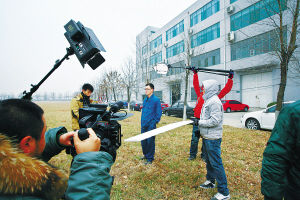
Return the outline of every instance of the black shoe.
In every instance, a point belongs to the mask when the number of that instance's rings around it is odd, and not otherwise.
[[[195,160],[197,158],[195,157],[190,156],[188,159],[189,160]]]
[[[143,156],[138,159],[142,160],[145,160],[146,158],[147,157]]]
[[[215,188],[215,184],[208,180],[206,180],[206,181],[198,187],[206,189]]]
[[[152,163],[152,161],[147,161],[149,160],[145,161],[145,163],[143,164],[147,165],[151,165]]]

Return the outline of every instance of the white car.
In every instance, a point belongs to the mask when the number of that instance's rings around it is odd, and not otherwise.
[[[275,114],[276,104],[274,105],[269,107],[263,110],[247,113],[246,114],[242,116],[241,121],[242,125],[249,129],[259,130],[260,129],[266,129],[271,130],[274,128],[275,122]],[[285,102],[283,103],[283,107],[287,105],[296,102],[294,101],[288,101],[290,102]]]

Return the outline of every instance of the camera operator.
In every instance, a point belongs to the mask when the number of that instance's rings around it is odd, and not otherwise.
[[[112,182],[112,178],[109,174],[110,168],[113,163],[111,155],[105,152],[99,150],[101,145],[100,140],[95,134],[92,129],[88,129],[89,135],[88,139],[81,141],[78,137],[78,132],[68,132],[64,127],[60,127],[51,129],[46,132],[46,123],[43,110],[37,105],[31,101],[19,99],[9,99],[0,101],[0,164],[1,168],[0,175],[0,199],[18,199],[22,198],[47,199],[60,199],[65,195],[65,199],[109,199]],[[50,158],[58,154],[67,146],[72,146],[71,141],[72,137],[78,155],[75,156],[71,168],[69,181],[64,173],[52,166],[46,163]]]
[[[188,159],[189,160],[193,160],[196,158],[198,150],[198,145],[200,137],[200,131],[199,133],[198,123],[200,116],[203,104],[204,104],[203,93],[203,88],[200,88],[199,83],[197,71],[194,67],[192,69],[194,73],[193,80],[194,91],[195,90],[197,96],[197,100],[196,105],[194,109],[194,114],[195,120],[193,124],[193,129],[191,142],[190,151],[190,155]],[[221,100],[225,95],[231,91],[233,84],[233,72],[231,72],[228,77],[228,80],[225,86],[218,95],[218,96]],[[201,158],[205,160],[203,157],[202,152],[202,148],[201,150]],[[203,144],[202,147],[203,149]]]
[[[94,89],[92,85],[88,83],[85,83],[82,87],[82,92],[73,98],[71,101],[70,107],[71,107],[72,125],[72,129],[75,130],[79,130],[79,125],[78,121],[79,117],[79,108],[87,107],[94,101],[90,99],[91,94],[93,93]]]

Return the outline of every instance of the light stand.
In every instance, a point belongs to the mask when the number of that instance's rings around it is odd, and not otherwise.
[[[29,92],[24,91],[22,99],[24,99],[31,100],[32,98],[33,93],[36,92],[36,91],[45,80],[60,66],[65,59],[69,60],[69,56],[73,55],[74,54],[74,50],[70,47],[65,50],[67,50],[67,54],[60,60],[57,60],[54,66],[46,75],[40,82],[36,85],[31,84],[32,87]]]
[[[190,70],[200,72],[209,73],[219,75],[228,76],[230,74],[234,74],[234,71],[232,70],[228,70],[210,69],[205,68],[197,67],[199,68],[193,67],[189,67],[191,66],[185,67],[174,67],[169,64],[168,64],[161,63],[154,67],[154,70],[159,74],[166,74],[170,68],[178,68]]]

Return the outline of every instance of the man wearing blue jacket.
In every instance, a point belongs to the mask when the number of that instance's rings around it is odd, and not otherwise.
[[[154,85],[151,83],[149,83],[145,85],[145,93],[147,97],[144,99],[143,104],[141,119],[141,133],[144,133],[154,129],[156,129],[156,124],[160,121],[162,113],[161,105],[160,103],[160,99],[156,97],[153,93],[154,93]],[[155,148],[155,136],[152,137],[141,141],[142,150],[144,156],[140,159],[142,159],[146,160],[145,164],[152,164],[153,160],[154,160]]]
[[[113,163],[111,155],[103,151],[99,151],[101,144],[100,140],[96,135],[92,129],[88,129],[89,134],[89,138],[83,141],[78,138],[77,132],[69,132],[63,127],[54,128],[46,132],[46,123],[43,110],[37,105],[30,101],[19,99],[9,99],[0,101],[0,161],[1,165],[0,176],[0,200],[5,199],[61,199],[64,195],[66,199],[110,199],[110,192],[112,184],[112,177],[108,174]],[[70,172],[69,180],[65,173],[47,163],[50,158],[60,153],[67,146],[71,146],[71,138],[73,138],[77,154],[74,158]]]

